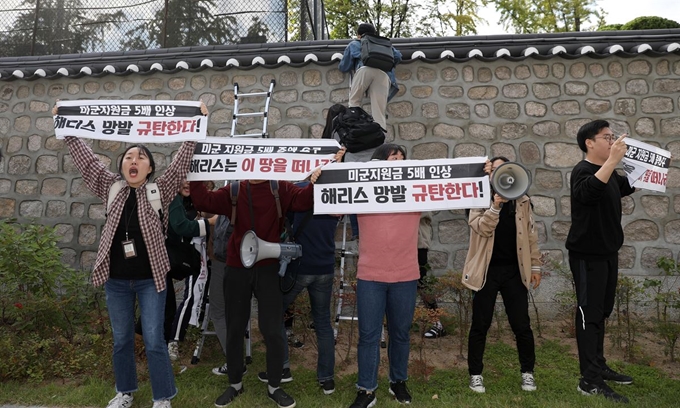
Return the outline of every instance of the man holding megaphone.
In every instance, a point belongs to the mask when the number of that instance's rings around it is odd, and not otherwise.
[[[515,335],[519,357],[521,376],[521,388],[526,391],[537,390],[533,373],[535,361],[535,348],[528,310],[528,289],[538,287],[541,280],[540,268],[541,264],[530,200],[525,194],[530,185],[530,175],[520,164],[510,162],[506,157],[496,157],[488,161],[484,170],[489,174],[493,190],[493,201],[488,209],[472,209],[469,214],[470,244],[463,271],[463,284],[476,292],[473,298],[473,312],[468,344],[468,369],[470,377],[469,388],[478,393],[485,393],[482,374],[486,337],[492,321],[497,294],[501,293],[510,325]]]
[[[241,246],[247,232],[253,230],[255,237],[250,236],[251,242],[258,239],[271,243],[278,243],[283,227],[283,220],[279,217],[277,207],[280,206],[282,214],[292,211],[304,212],[313,208],[313,186],[322,171],[319,167],[310,177],[311,183],[303,189],[287,181],[279,181],[275,191],[267,180],[241,180],[234,203],[231,194],[230,184],[215,191],[208,191],[202,182],[190,182],[191,196],[196,209],[214,214],[226,215],[234,226],[234,231],[228,241],[224,285],[227,328],[227,365],[230,385],[215,402],[215,407],[225,407],[244,392],[242,380],[243,372],[243,355],[244,337],[250,314],[251,296],[258,298],[258,324],[267,348],[266,363],[268,378],[268,397],[282,408],[293,408],[296,401],[280,387],[284,362],[281,329],[283,318],[283,295],[279,283],[279,259],[255,259],[252,268],[246,268],[240,255]],[[335,157],[337,161],[344,152],[342,148]]]

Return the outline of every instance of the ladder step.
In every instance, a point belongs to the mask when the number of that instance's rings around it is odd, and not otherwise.
[[[240,137],[251,137],[249,138],[258,137],[266,137],[266,134],[260,133],[253,133],[249,134],[239,134],[231,135],[231,137],[239,138]]]
[[[264,96],[268,96],[269,92],[267,91],[263,91],[265,92],[244,93],[240,93],[235,96],[237,97],[247,97]]]
[[[340,320],[349,320],[353,321],[354,320],[358,320],[358,317],[348,316],[338,316],[337,319]]]
[[[237,113],[233,115],[235,117],[233,118],[242,117],[250,117],[265,116],[265,112],[249,112],[247,113]]]

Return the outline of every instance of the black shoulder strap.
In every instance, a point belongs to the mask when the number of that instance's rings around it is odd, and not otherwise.
[[[280,202],[279,189],[279,185],[278,180],[270,180],[270,187],[271,191],[275,198],[277,210],[277,213],[280,220],[283,217],[281,204]]]
[[[240,181],[236,180],[230,183],[230,188],[232,208],[232,215],[230,221],[231,225],[235,225],[236,220],[238,197],[240,186]]]

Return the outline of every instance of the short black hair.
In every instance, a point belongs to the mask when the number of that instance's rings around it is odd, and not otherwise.
[[[586,142],[587,139],[593,139],[602,129],[610,126],[608,121],[604,120],[594,120],[582,126],[579,130],[577,134],[577,141],[579,146],[582,151],[587,153],[587,149]]]
[[[405,160],[407,156],[405,148],[399,145],[395,144],[384,144],[378,147],[377,147],[372,156],[370,160],[387,160],[391,155],[396,153],[401,152]]]
[[[141,144],[135,144],[128,147],[120,157],[118,164],[118,171],[121,176],[125,178],[122,172],[122,166],[123,160],[128,151],[134,148],[137,148],[143,151],[143,152],[149,159],[150,164],[151,168],[151,171],[146,177],[147,180],[151,180],[155,172],[155,161],[153,156],[149,149],[145,145]]]
[[[503,156],[497,156],[492,158],[491,157],[490,161],[492,164],[497,160],[501,160],[505,163],[510,162],[510,161],[507,157]]]

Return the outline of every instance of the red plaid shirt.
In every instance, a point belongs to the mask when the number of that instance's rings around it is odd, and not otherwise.
[[[167,231],[169,205],[177,194],[181,183],[187,175],[194,150],[195,142],[184,142],[171,163],[162,175],[155,179],[160,191],[164,225],[162,225],[159,217],[153,209],[147,198],[146,191],[146,182],[136,190],[140,227],[149,256],[152,273],[156,287],[159,292],[165,289],[167,272],[171,269],[164,242],[165,238],[164,231]],[[100,161],[87,144],[75,137],[66,137],[66,142],[75,165],[79,170],[87,187],[106,204],[108,198],[109,190],[112,184],[121,179],[120,175],[112,172]],[[125,202],[131,192],[127,183],[114,199],[108,212],[91,278],[93,285],[101,286],[110,278],[110,250],[116,229],[120,221]]]

